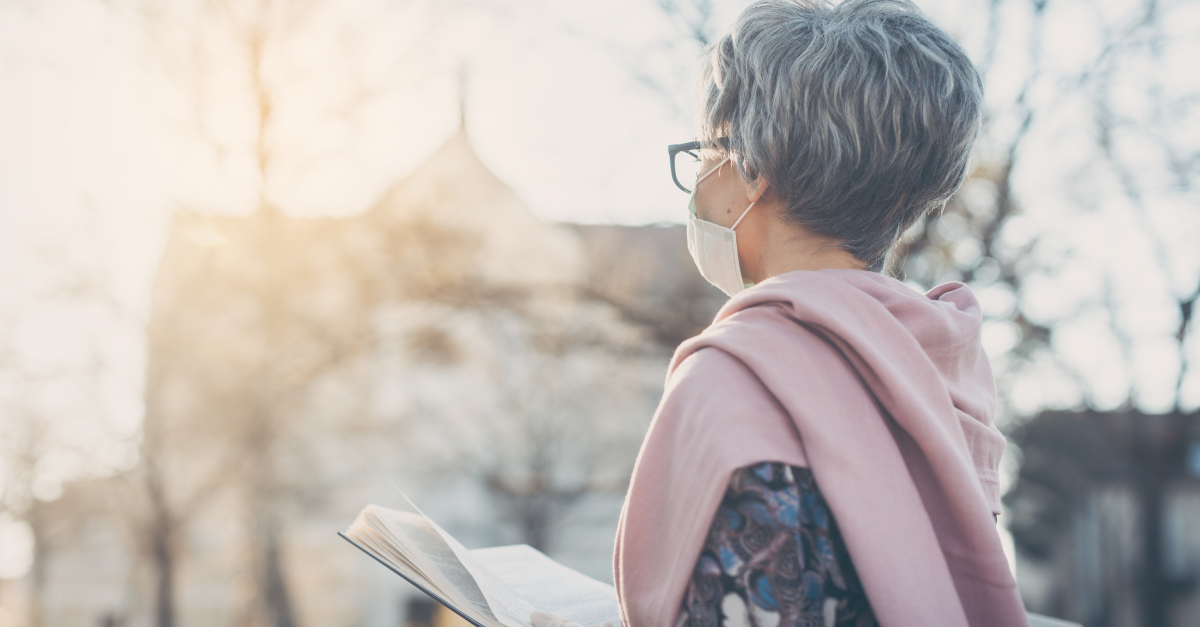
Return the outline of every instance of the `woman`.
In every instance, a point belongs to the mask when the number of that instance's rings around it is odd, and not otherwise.
[[[1025,625],[1026,619],[994,525],[999,509],[997,466],[1005,441],[991,421],[996,399],[992,375],[979,340],[981,310],[967,286],[951,282],[922,295],[881,273],[900,234],[923,217],[939,210],[964,180],[980,120],[982,82],[963,50],[907,0],[763,0],[748,7],[711,51],[700,92],[699,142],[671,147],[675,182],[692,194],[687,244],[703,276],[732,297],[705,332],[679,346],[670,366],[665,393],[638,457],[618,530],[614,571],[624,627],[845,625],[852,626]],[[700,158],[699,177],[680,184],[680,159],[691,153]],[[535,626],[554,621],[539,613]]]

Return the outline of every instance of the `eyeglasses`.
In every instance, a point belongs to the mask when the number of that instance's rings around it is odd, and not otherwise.
[[[692,193],[692,189],[685,186],[681,181],[694,182],[699,177],[702,164],[700,153],[702,149],[726,150],[728,143],[726,137],[719,137],[715,141],[707,142],[695,141],[681,144],[669,145],[668,148],[671,165],[671,173],[673,182],[686,193]]]

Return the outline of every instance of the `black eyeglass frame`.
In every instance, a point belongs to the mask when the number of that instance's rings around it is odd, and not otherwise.
[[[676,172],[675,161],[676,155],[681,152],[685,152],[698,159],[700,157],[692,152],[705,148],[710,149],[725,150],[728,142],[726,137],[720,137],[713,141],[695,141],[679,144],[669,145],[668,149],[672,179],[676,186],[686,193],[691,194],[692,190],[684,186],[679,180]]]

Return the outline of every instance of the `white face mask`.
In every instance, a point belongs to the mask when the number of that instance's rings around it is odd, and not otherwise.
[[[731,227],[724,227],[698,218],[695,205],[695,196],[699,183],[718,170],[730,158],[727,157],[714,168],[698,178],[692,192],[689,204],[690,215],[687,226],[687,239],[689,251],[702,276],[729,296],[733,296],[754,283],[745,283],[740,270],[735,229],[755,203],[751,202],[744,212]]]

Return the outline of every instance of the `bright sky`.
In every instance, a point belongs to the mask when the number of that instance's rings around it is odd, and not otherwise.
[[[545,220],[640,224],[683,219],[687,198],[670,183],[665,146],[690,139],[691,95],[698,51],[648,0],[572,1],[527,0],[429,3],[360,0],[330,3],[331,10],[298,35],[267,73],[287,79],[277,107],[282,123],[273,141],[281,166],[265,193],[292,215],[348,214],[364,210],[457,130],[460,69],[465,67],[468,129],[480,158]],[[143,360],[139,327],[172,210],[247,213],[256,205],[257,183],[246,139],[251,132],[243,71],[217,33],[206,38],[211,66],[203,118],[224,153],[220,161],[195,131],[197,118],[188,96],[188,64],[173,58],[190,19],[178,19],[151,37],[129,13],[89,0],[0,1],[0,321],[20,363],[47,375],[101,363],[99,377],[69,383],[98,386],[101,402],[78,409],[68,431],[80,443],[106,442],[94,463],[118,468],[134,463]],[[1165,410],[1176,367],[1169,336],[1176,316],[1166,295],[1195,285],[1200,271],[1200,229],[1196,192],[1174,188],[1156,151],[1131,133],[1114,140],[1154,192],[1144,217],[1125,200],[1112,170],[1097,159],[1090,105],[1061,82],[1096,57],[1103,29],[1132,14],[1133,0],[1059,0],[1046,13],[1045,74],[1028,96],[1039,115],[1015,177],[1025,215],[1006,234],[1015,244],[1025,231],[1049,233],[1035,257],[1053,272],[1030,275],[1030,313],[1054,320],[1106,290],[1099,268],[1108,268],[1118,317],[1135,341],[1127,359],[1102,310],[1089,310],[1060,328],[1055,345],[1097,390],[1091,400],[1101,407],[1122,401],[1132,380],[1146,410]],[[1160,60],[1127,70],[1114,90],[1118,117],[1138,118],[1149,106],[1142,97],[1155,77],[1171,92],[1200,93],[1192,63],[1200,54],[1200,12],[1194,3],[1164,3],[1173,42]],[[1003,36],[989,80],[989,102],[996,113],[984,149],[1002,146],[1018,124],[1011,107],[1028,67],[1029,3],[1004,2]],[[981,61],[986,24],[983,0],[919,2]],[[1015,387],[1020,408],[1078,403],[1080,387],[1052,368]],[[83,276],[114,296],[120,312],[46,294],[47,286]],[[82,472],[77,458],[65,453],[48,463],[40,495],[54,497],[60,480]],[[1176,143],[1193,154],[1200,145],[1199,117],[1192,112],[1173,127]],[[356,86],[382,89],[380,96],[331,117],[321,112],[340,105]],[[36,406],[74,412],[61,385],[37,390]],[[1153,240],[1139,229],[1149,221],[1167,245],[1169,274],[1157,268]],[[0,549],[0,578],[21,573],[28,556]],[[1007,329],[998,324],[987,335],[992,359],[1002,361]],[[0,547],[16,547],[22,530],[0,517]],[[718,2],[717,24],[724,27],[745,1]],[[0,398],[7,402],[29,386],[0,376]],[[1200,405],[1200,376],[1192,376],[1187,387],[1190,406]],[[1200,342],[1193,337],[1193,359],[1200,363]]]

